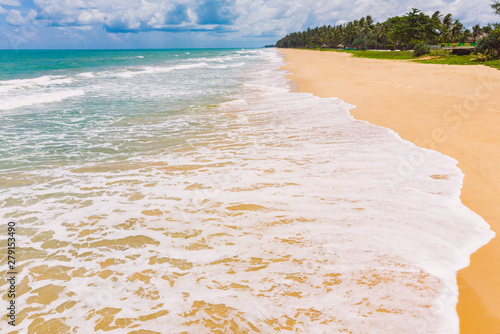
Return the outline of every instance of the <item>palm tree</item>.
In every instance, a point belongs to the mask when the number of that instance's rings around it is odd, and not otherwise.
[[[432,24],[433,24],[435,29],[439,30],[442,24],[442,17],[443,15],[439,12],[441,11],[435,11],[431,17]]]
[[[465,29],[462,34],[462,36],[461,38],[464,43],[466,43],[470,42],[472,38],[472,34],[470,30],[469,29]]]
[[[452,23],[453,18],[451,13],[449,14],[448,14],[443,18],[440,31],[441,31],[441,38],[443,42],[447,42],[450,41],[451,37]]]
[[[480,37],[483,31],[482,30],[479,24],[476,24],[476,25],[472,27],[472,35],[474,42]]]
[[[495,10],[496,14],[500,15],[500,2],[499,0],[495,0],[493,4],[491,4],[491,7]]]
[[[487,25],[482,27],[482,29],[483,33],[488,34],[493,30],[492,26],[489,24]]]
[[[374,26],[374,22],[372,17],[369,15],[366,16],[366,21],[367,25],[370,30],[373,30]]]
[[[347,44],[347,45],[351,46],[353,41],[356,37],[358,33],[357,32],[357,27],[356,29],[357,21],[353,21],[355,22],[349,22],[345,28],[344,39],[343,44]]]
[[[378,48],[378,44],[381,43],[385,44],[385,43],[387,39],[387,34],[388,32],[387,25],[383,23],[376,23],[373,29],[373,34],[375,39],[376,45],[377,50]]]
[[[463,33],[463,24],[458,21],[460,20],[455,20],[455,22],[453,24],[451,32],[452,41],[455,42],[459,41]]]
[[[394,43],[394,49],[397,45],[404,46],[410,46],[417,42],[435,43],[439,42],[443,43],[469,41],[473,41],[492,30],[492,25],[483,27],[476,25],[469,30],[465,30],[464,26],[450,14],[443,16],[438,10],[429,16],[414,8],[413,11],[403,16],[392,17],[381,23],[375,23],[370,15],[341,25],[326,25],[289,34],[275,43],[280,47],[314,47],[320,45],[324,45],[336,47],[340,44],[347,46],[355,45],[362,47],[373,47],[377,48],[388,43]],[[500,0],[495,0],[495,4],[500,8]]]
[[[431,18],[434,20],[436,20],[436,19],[440,21],[441,22],[442,13],[441,15],[440,11],[435,11],[437,12],[434,12]]]
[[[439,40],[442,23],[441,18],[442,20],[442,15],[439,11],[435,11],[437,12],[434,12],[430,19],[429,24],[426,28],[426,32],[429,39],[433,43],[435,43],[438,38]]]

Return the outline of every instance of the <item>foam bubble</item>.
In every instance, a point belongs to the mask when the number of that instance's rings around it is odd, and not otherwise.
[[[80,89],[76,89],[74,90],[66,90],[58,91],[47,93],[42,93],[19,97],[7,99],[0,101],[0,110],[8,110],[28,106],[37,104],[55,102],[64,100],[70,98],[84,95],[86,93]]]
[[[49,75],[31,79],[17,79],[4,81],[0,81],[0,93],[4,93],[8,92],[12,90],[24,89],[28,89],[41,86],[44,87],[48,86],[57,85],[68,84],[73,81],[69,78],[65,78],[61,76],[51,76]]]
[[[91,72],[86,72],[78,74],[78,76],[84,77],[87,78],[94,78],[95,76],[95,74]]]
[[[402,140],[392,131],[353,119],[349,114],[350,105],[334,98],[321,99],[308,94],[290,93],[283,71],[276,70],[284,63],[274,50],[241,50],[249,56],[243,82],[230,94],[225,91],[227,102],[205,106],[192,106],[172,114],[157,114],[152,119],[142,115],[110,121],[108,126],[85,130],[84,137],[106,138],[90,147],[96,151],[115,150],[115,155],[72,160],[73,151],[58,165],[1,172],[0,215],[6,220],[16,219],[22,229],[19,236],[23,249],[21,281],[32,289],[17,297],[20,305],[28,304],[55,326],[58,322],[79,331],[109,330],[123,325],[123,331],[204,332],[215,330],[270,333],[284,330],[314,333],[350,331],[356,333],[458,333],[456,271],[467,265],[470,254],[493,237],[487,223],[461,203],[459,197],[463,176],[453,159]],[[59,146],[50,133],[35,133],[40,154]],[[400,173],[401,162],[416,153],[423,156],[410,172]],[[66,131],[62,139],[88,145],[75,131]],[[19,331],[26,332],[33,319],[26,317],[18,326]],[[146,147],[156,147],[156,151],[142,151]]]

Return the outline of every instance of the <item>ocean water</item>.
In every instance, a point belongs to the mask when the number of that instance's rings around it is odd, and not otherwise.
[[[459,202],[463,175],[453,159],[402,140],[393,132],[350,117],[350,105],[336,98],[321,99],[308,94],[290,92],[283,60],[276,50],[260,49],[201,50],[65,51],[0,51],[0,201],[2,264],[6,269],[5,241],[7,221],[17,222],[17,327],[11,327],[2,318],[0,331],[16,333],[280,333],[458,333],[456,271],[468,265],[470,255],[494,236],[485,221]],[[7,291],[7,283],[2,280],[1,291]]]

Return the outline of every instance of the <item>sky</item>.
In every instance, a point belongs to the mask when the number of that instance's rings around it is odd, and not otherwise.
[[[383,21],[389,17],[404,14],[417,7],[429,15],[437,11],[450,13],[468,27],[478,23],[483,25],[500,21],[491,8],[491,0],[310,0],[105,0],[0,0],[0,49],[99,49],[122,48],[185,48],[258,47],[274,43],[288,33],[326,24],[334,25],[371,15],[375,21]]]

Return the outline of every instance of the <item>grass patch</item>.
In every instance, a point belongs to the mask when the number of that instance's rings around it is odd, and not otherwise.
[[[352,54],[355,57],[363,58],[380,59],[393,59],[398,60],[413,59],[412,52],[410,51],[366,51],[350,50],[328,49],[317,48],[313,50],[324,51],[328,51],[348,53]],[[304,49],[307,50],[312,50],[310,49]]]
[[[396,60],[413,59],[412,52],[408,51],[358,51],[348,50],[344,52],[352,53],[354,57],[366,58],[377,59],[394,59]]]
[[[488,61],[483,63],[484,65],[495,68],[500,70],[500,60],[497,59],[497,60]]]
[[[313,49],[311,50],[334,52],[338,52],[349,53],[356,57],[362,58],[383,59],[413,59],[412,52],[410,51],[368,51],[348,50],[332,49],[320,48]],[[301,48],[308,51],[312,49]]]
[[[362,58],[381,59],[404,60],[409,60],[420,63],[454,65],[483,65],[495,68],[500,69],[500,59],[483,62],[474,61],[475,55],[461,56],[447,54],[442,50],[432,50],[431,53],[415,59],[411,51],[369,51],[347,50],[321,49],[315,49],[322,51],[329,51],[350,53],[355,57]]]
[[[484,62],[478,62],[474,60],[476,56],[474,55],[463,56],[451,55],[444,55],[442,52],[438,51],[432,55],[436,58],[428,59],[422,59],[416,58],[415,62],[431,64],[459,65],[482,65],[489,66],[495,68],[500,69],[500,60],[492,60]]]
[[[475,65],[479,64],[478,62],[474,61],[474,55],[463,56],[451,55],[448,55],[444,56],[437,56],[436,58],[428,59],[422,59],[416,58],[415,60],[416,62],[425,63],[439,64],[458,65]]]

